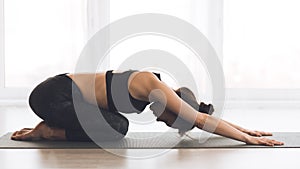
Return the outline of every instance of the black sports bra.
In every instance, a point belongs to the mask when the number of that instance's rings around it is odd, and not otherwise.
[[[141,113],[150,102],[136,99],[129,93],[128,88],[128,79],[131,74],[135,72],[137,72],[137,70],[130,70],[120,73],[113,73],[112,70],[106,72],[106,82],[107,98],[109,111],[113,111],[114,112],[119,111],[125,113],[132,113],[136,112],[137,113]],[[161,79],[160,74],[158,73],[154,73],[153,71],[153,74],[157,76],[160,81]],[[130,103],[127,102],[128,98],[129,96]],[[114,81],[113,85],[112,81]],[[112,97],[115,96],[117,97]]]

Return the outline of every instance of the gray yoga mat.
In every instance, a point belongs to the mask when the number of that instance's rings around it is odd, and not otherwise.
[[[267,146],[251,145],[247,145],[242,142],[237,141],[233,140],[223,137],[209,134],[205,132],[190,132],[189,135],[195,139],[192,139],[186,136],[181,137],[176,133],[141,132],[132,132],[127,134],[125,138],[119,141],[113,142],[103,142],[97,145],[97,144],[90,142],[79,142],[57,141],[15,141],[10,139],[11,133],[6,134],[0,138],[0,149],[88,149],[99,148],[100,144],[102,148],[121,149],[149,149],[188,148],[271,148]],[[300,148],[300,132],[278,132],[273,134],[271,138],[276,139],[285,143],[285,146],[275,146],[275,148]]]

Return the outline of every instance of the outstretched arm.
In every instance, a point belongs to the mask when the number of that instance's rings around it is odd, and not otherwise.
[[[199,128],[209,132],[213,133],[233,139],[244,142],[248,144],[260,144],[272,146],[275,145],[282,145],[283,143],[273,140],[261,137],[259,138],[251,136],[241,131],[240,127],[233,125],[215,117],[202,113],[198,112],[185,102],[170,88],[165,84],[149,73],[142,73],[137,75],[132,80],[129,86],[129,90],[132,95],[137,98],[147,100],[151,102],[158,102],[166,106],[166,108],[175,113],[187,121],[193,124]]]
[[[265,136],[272,136],[272,133],[269,132],[259,131],[246,129],[234,124],[224,120],[223,121],[235,128],[242,132],[243,132],[249,135],[258,137]]]
[[[234,124],[228,123],[225,121],[206,114],[202,114],[203,117],[204,115],[204,119],[203,119],[198,122],[197,127],[209,132],[221,135],[230,138],[247,143],[248,144],[258,144],[271,146],[278,145],[283,145],[283,142],[281,142],[274,140],[262,137],[254,137],[245,132],[243,132],[236,128],[232,126]],[[237,126],[237,127],[241,129],[242,128]]]

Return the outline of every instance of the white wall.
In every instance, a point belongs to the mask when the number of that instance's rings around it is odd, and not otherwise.
[[[0,0],[0,89],[4,87],[4,71],[5,69],[4,65],[5,67],[4,58],[4,5],[3,0]]]

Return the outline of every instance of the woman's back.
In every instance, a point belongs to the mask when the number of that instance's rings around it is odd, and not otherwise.
[[[85,100],[89,103],[96,105],[98,104],[101,107],[107,109],[107,105],[106,88],[105,72],[102,72],[98,73],[94,73],[96,74],[90,73],[71,74],[67,74],[75,83],[79,88],[82,93]]]

